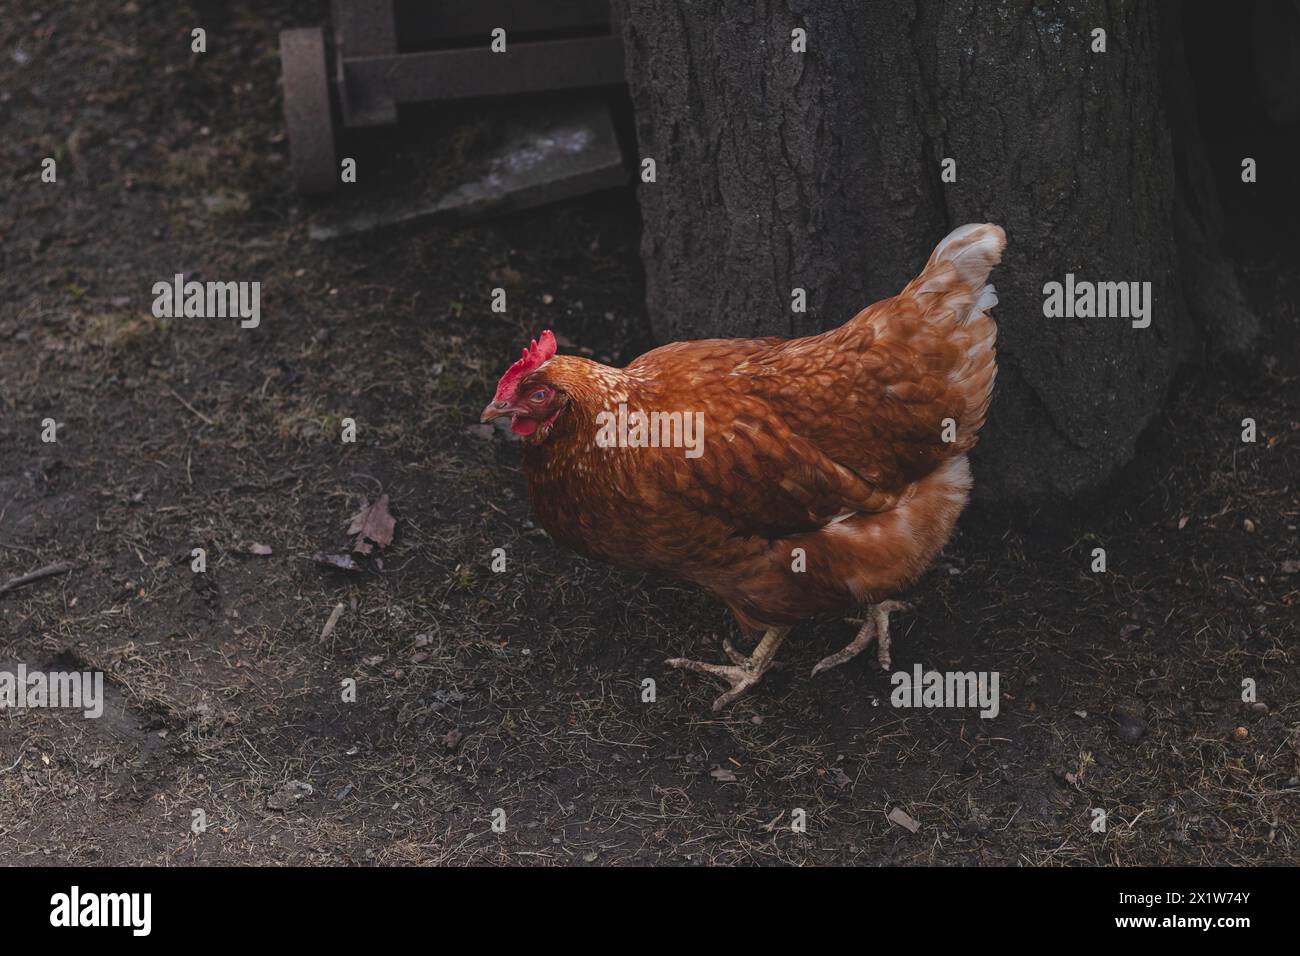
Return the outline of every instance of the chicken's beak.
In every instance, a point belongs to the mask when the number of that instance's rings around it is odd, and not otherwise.
[[[487,405],[483,411],[480,418],[480,423],[486,423],[501,417],[513,414],[513,411],[507,401],[497,401]]]

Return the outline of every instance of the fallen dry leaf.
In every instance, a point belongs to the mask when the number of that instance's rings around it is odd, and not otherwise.
[[[720,782],[735,782],[737,779],[735,774],[730,770],[723,768],[716,768],[710,771],[710,776],[714,779]]]
[[[919,831],[921,824],[899,807],[895,807],[889,813],[887,818],[893,823],[906,829],[911,833],[915,833]]]
[[[356,535],[352,547],[353,552],[361,554],[370,554],[374,548],[384,548],[392,542],[395,526],[395,521],[388,509],[389,495],[383,494],[374,503],[364,508],[351,518],[347,534]]]

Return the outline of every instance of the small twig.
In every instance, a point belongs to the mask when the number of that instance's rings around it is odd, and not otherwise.
[[[331,635],[344,611],[344,604],[339,602],[333,610],[322,630],[319,639],[320,643],[326,641]]]
[[[75,570],[82,565],[77,562],[58,562],[13,579],[0,586],[0,595],[45,578]]]
[[[188,410],[210,426],[215,426],[215,422],[209,417],[197,409],[173,389],[169,386],[167,389],[173,397],[174,397]]]
[[[23,545],[11,542],[0,541],[0,548],[5,548],[22,551],[37,556],[38,552],[37,550]]]

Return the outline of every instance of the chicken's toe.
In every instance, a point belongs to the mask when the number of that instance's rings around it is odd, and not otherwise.
[[[714,675],[730,680],[735,680],[743,668],[737,665],[726,665],[709,663],[682,658],[665,659],[665,664],[670,667]]]
[[[873,616],[868,616],[857,634],[851,642],[839,651],[826,656],[813,668],[812,676],[847,662],[857,656],[871,641],[875,635],[876,627]]]
[[[723,640],[723,650],[727,657],[736,665],[743,666],[748,659],[745,655],[735,649],[729,640]]]
[[[741,679],[733,684],[732,688],[725,692],[715,699],[711,707],[712,713],[719,713],[729,704],[745,694],[758,683],[758,679],[750,676]]]
[[[731,688],[714,701],[712,707],[713,712],[717,713],[729,703],[741,696],[756,684],[761,676],[748,669],[742,664],[726,665],[709,663],[680,658],[675,658],[664,661],[668,666],[708,674],[722,678],[731,684]]]
[[[859,654],[875,639],[877,644],[877,658],[882,670],[889,670],[891,666],[889,626],[889,616],[891,612],[912,610],[911,605],[891,599],[868,608],[860,630],[853,640],[841,650],[825,657],[813,668],[812,676],[851,660]]]
[[[895,611],[910,611],[913,606],[901,601],[892,600],[880,603],[873,608],[872,613],[877,633],[877,650],[878,662],[882,670],[887,671],[891,670],[892,662],[890,653],[889,614]]]
[[[747,657],[736,651],[728,642],[724,642],[724,651],[733,662],[732,664],[714,664],[682,658],[669,659],[664,662],[671,667],[709,674],[722,678],[731,684],[731,688],[713,701],[712,710],[716,713],[757,684],[771,664],[773,656],[789,629],[769,629],[751,655]]]

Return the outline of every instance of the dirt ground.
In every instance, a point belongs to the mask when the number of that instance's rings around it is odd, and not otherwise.
[[[413,230],[321,245],[306,240],[308,207],[288,193],[275,40],[279,28],[324,22],[323,4],[15,3],[0,27],[0,583],[60,559],[82,568],[0,595],[0,668],[99,669],[107,674],[108,710],[98,721],[60,710],[0,711],[0,861],[23,864],[1268,864],[1300,862],[1300,674],[1296,671],[1300,586],[1300,289],[1290,252],[1259,243],[1242,265],[1254,303],[1270,327],[1265,371],[1238,379],[1216,370],[1186,376],[1123,480],[1068,516],[973,510],[898,622],[894,666],[1000,672],[1001,714],[894,709],[872,654],[813,679],[811,665],[851,637],[852,626],[830,616],[797,629],[762,687],[719,717],[709,712],[717,684],[663,667],[672,655],[714,659],[735,626],[723,609],[690,588],[618,572],[564,552],[530,523],[516,447],[475,425],[498,376],[530,335],[547,326],[597,357],[621,364],[646,347],[635,200],[622,191],[470,228]],[[262,282],[262,325],[246,331],[231,319],[153,319],[151,285],[181,272],[192,278]],[[379,562],[355,573],[322,569],[310,556],[344,543],[348,516],[387,493],[398,531]],[[192,56],[188,31],[202,22],[210,52]],[[509,313],[490,312],[490,289],[508,287]],[[39,182],[40,159],[57,158],[58,184]],[[1254,679],[1262,707],[1242,703],[1242,679]],[[887,819],[898,807],[921,825],[916,833]],[[1242,418],[1259,422],[1259,442],[1241,442]],[[56,444],[39,440],[44,418],[60,422]],[[358,442],[340,442],[342,418],[356,419]],[[1107,573],[1089,570],[1096,546],[1107,549]],[[207,549],[207,573],[190,570],[194,547]],[[506,549],[506,573],[489,569],[493,548]],[[657,702],[641,702],[642,679],[657,681]],[[1091,830],[1094,807],[1107,811],[1105,833]],[[795,809],[807,811],[806,833],[790,828]],[[343,680],[356,679],[357,701],[343,701]]]

